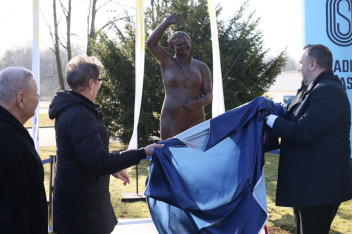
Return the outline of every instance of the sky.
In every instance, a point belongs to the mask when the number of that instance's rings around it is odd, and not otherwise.
[[[303,45],[303,8],[302,10],[303,0],[248,0],[249,8],[248,12],[255,11],[255,16],[260,18],[259,29],[263,32],[265,48],[269,49],[269,55],[274,56],[286,48],[289,56],[298,61]],[[32,43],[32,8],[33,0],[0,0],[0,25],[1,31],[0,42],[0,56],[8,49],[20,47]],[[87,0],[73,0],[73,13],[80,18],[74,20],[73,30],[76,34],[75,39],[76,43],[85,45],[86,32],[87,30],[86,25]],[[39,0],[41,10],[40,25],[40,48],[46,48],[52,45],[47,24],[45,21],[52,22],[52,0]],[[218,4],[224,8],[218,19],[229,19],[239,8],[244,0],[214,0],[215,5]],[[117,13],[126,10],[134,14],[134,0],[114,0],[120,4],[113,6],[103,13],[104,17],[112,17]],[[100,14],[97,25],[105,20]],[[144,5],[151,1],[145,0]],[[79,13],[77,14],[77,8]]]

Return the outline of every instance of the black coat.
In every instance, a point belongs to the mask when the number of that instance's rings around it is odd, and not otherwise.
[[[32,138],[20,122],[10,113],[0,105],[0,185],[1,189],[0,196],[0,233],[27,234],[39,234],[48,233],[48,209],[44,185],[44,172],[42,163],[36,151]]]
[[[284,118],[278,117],[274,123],[272,132],[281,138],[281,145],[276,200],[276,204],[280,206],[285,206],[296,207],[322,205],[336,204],[352,198],[352,175],[350,143],[350,135],[351,115],[350,104],[344,89],[338,77],[333,75],[333,71],[327,71],[320,74],[314,82],[313,88],[309,92],[305,92],[305,89],[298,93],[288,110],[288,115]]]
[[[72,92],[58,92],[49,108],[49,118],[56,119],[55,123],[57,150],[57,172],[54,185],[54,231],[62,234],[67,233],[71,234],[78,233],[111,233],[117,222],[110,200],[109,186],[110,174],[139,163],[142,158],[146,158],[144,150],[135,150],[127,151],[122,153],[110,154],[108,150],[109,138],[108,134],[101,121],[101,113],[97,105],[78,93]]]

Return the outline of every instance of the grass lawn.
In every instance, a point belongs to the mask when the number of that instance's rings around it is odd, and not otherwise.
[[[276,183],[278,163],[279,156],[274,154],[266,154],[265,159],[265,178],[266,184],[267,202],[269,215],[268,226],[269,227],[275,226],[287,231],[290,233],[295,233],[295,227],[292,208],[283,207],[279,207],[275,206]],[[352,233],[352,200],[342,203],[334,220],[332,224],[330,233]],[[272,233],[283,233],[281,232],[269,232]]]
[[[275,206],[275,200],[276,184],[278,161],[279,156],[274,154],[266,154],[265,172],[265,176],[269,217],[267,225],[271,234],[276,233],[295,233],[295,228],[292,208],[282,207]],[[123,186],[122,181],[115,178],[111,177],[110,185],[111,199],[117,218],[149,218],[150,216],[147,203],[143,201],[133,202],[121,202],[121,193],[126,192],[136,192],[135,166],[128,169],[131,180],[131,185]],[[334,234],[341,233],[352,233],[352,200],[342,203],[332,225],[330,233]],[[139,181],[139,192],[143,192],[145,187],[145,181],[148,174],[147,168],[149,161],[144,159],[138,167]],[[40,152],[42,159],[49,158],[49,154],[55,154],[56,148],[54,147],[41,147]],[[45,183],[47,194],[48,192],[50,172],[49,173],[50,168],[49,164],[44,164],[45,174]],[[116,151],[123,150],[124,146],[118,143],[110,144],[110,151]]]
[[[39,125],[41,127],[53,127],[54,125],[54,120],[49,119],[48,113],[39,113],[39,122],[40,120]],[[30,118],[24,125],[24,127],[29,128],[27,127],[32,127],[32,119],[34,118]]]

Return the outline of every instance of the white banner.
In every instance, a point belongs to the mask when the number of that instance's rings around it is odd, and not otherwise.
[[[218,37],[218,32],[217,28],[215,8],[213,0],[208,0],[208,8],[210,20],[211,30],[212,49],[213,59],[213,90],[212,113],[212,118],[213,118],[225,112],[224,96],[223,92],[222,75],[221,68],[220,55]]]
[[[133,133],[129,144],[127,149],[134,149],[138,148],[138,124],[141,106],[143,87],[144,68],[145,52],[145,42],[144,19],[144,11],[143,0],[135,0],[136,9],[135,40],[135,95],[134,118],[134,124]]]
[[[345,87],[351,104],[352,102],[352,0],[328,0],[324,1],[318,0],[310,0],[308,1],[304,1],[305,7],[305,25],[304,40],[305,44],[322,44],[327,46],[331,50],[334,59],[333,66],[333,72],[338,75]]]
[[[32,71],[34,74],[34,78],[36,81],[38,88],[38,93],[40,96],[40,66],[39,45],[39,0],[33,0],[33,31],[32,52]],[[39,103],[36,109],[34,117],[33,115],[32,128],[32,135],[35,145],[36,149],[39,155]]]

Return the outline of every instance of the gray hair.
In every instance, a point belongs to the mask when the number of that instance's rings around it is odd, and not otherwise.
[[[30,87],[31,85],[30,79],[34,77],[34,74],[29,70],[25,68],[21,67],[9,67],[0,71],[0,103],[2,103],[6,105],[11,103],[12,101],[16,99],[17,94],[22,90],[26,89],[29,85]]]
[[[66,76],[67,82],[69,86],[73,91],[80,92],[84,90],[88,85],[88,81],[91,79],[97,81],[103,68],[102,64],[96,57],[84,55],[78,55],[70,60],[66,68]]]

